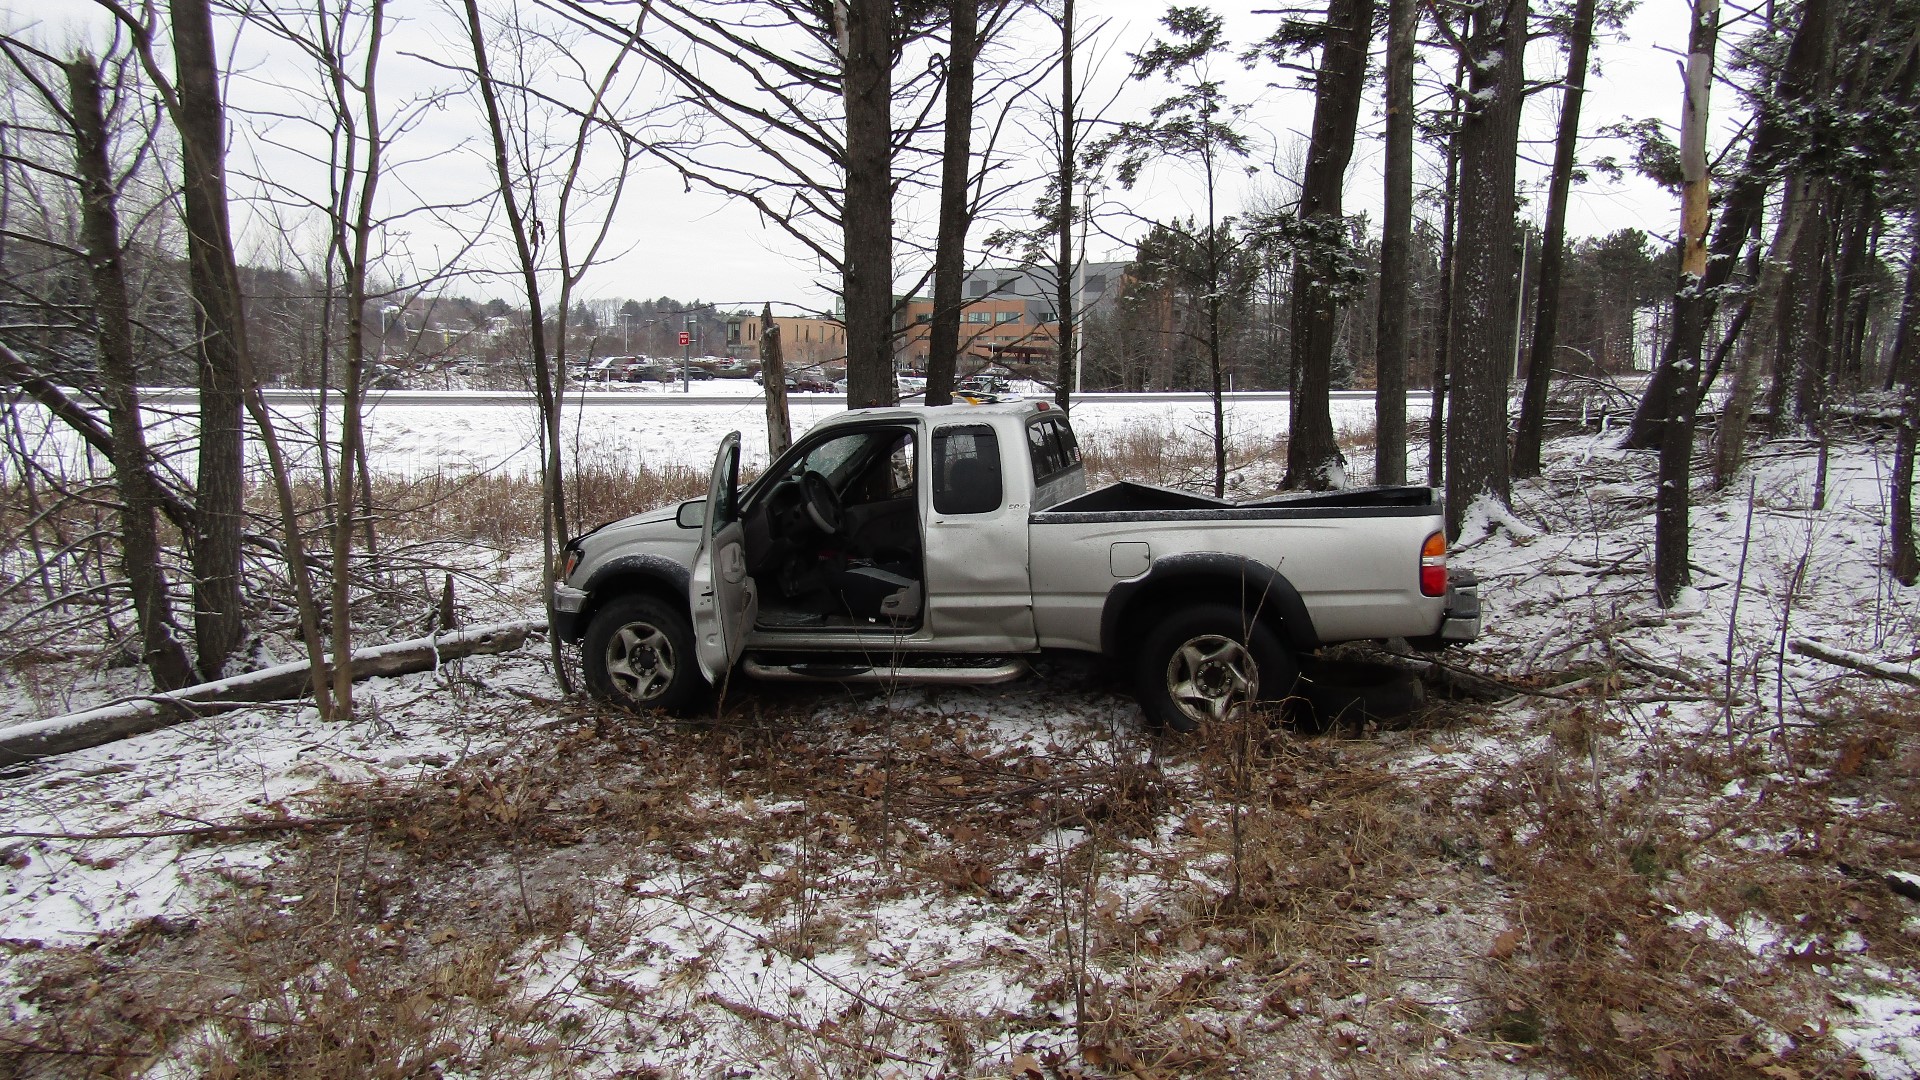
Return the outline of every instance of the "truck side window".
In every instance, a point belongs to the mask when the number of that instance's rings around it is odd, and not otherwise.
[[[1081,457],[1076,438],[1071,429],[1064,421],[1056,419],[1049,422],[1060,448],[1060,456],[1063,469],[1080,463]]]
[[[1049,436],[1044,426],[1038,422],[1028,425],[1029,450],[1036,482],[1043,482],[1060,468],[1057,452],[1057,444]]]
[[[934,508],[937,513],[961,515],[987,513],[999,509],[1003,500],[1000,454],[994,430],[987,424],[942,427],[933,434]]]
[[[1043,483],[1055,475],[1072,468],[1080,463],[1080,452],[1071,430],[1057,418],[1047,417],[1032,422],[1027,429],[1036,484]]]

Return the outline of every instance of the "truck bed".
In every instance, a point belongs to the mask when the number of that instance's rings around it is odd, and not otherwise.
[[[1329,492],[1290,493],[1246,502],[1234,502],[1205,495],[1122,480],[1037,512],[1035,521],[1207,520],[1225,517],[1254,518],[1417,516],[1432,514],[1436,505],[1434,489],[1420,486],[1371,487]]]

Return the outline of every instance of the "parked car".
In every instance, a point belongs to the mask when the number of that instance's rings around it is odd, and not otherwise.
[[[1006,380],[998,376],[986,375],[973,375],[958,381],[954,389],[955,393],[967,394],[990,395],[1006,393],[1009,389]]]
[[[739,487],[740,434],[722,440],[706,498],[615,522],[568,541],[553,599],[555,633],[581,647],[588,688],[622,706],[688,712],[736,671],[755,678],[823,682],[988,684],[1017,678],[1041,649],[1100,653],[1128,674],[1150,720],[1181,731],[1233,716],[1256,700],[1291,696],[1303,653],[1347,640],[1403,637],[1426,649],[1476,638],[1480,623],[1476,580],[1447,570],[1443,506],[1432,488],[1393,486],[1238,503],[1126,481],[1090,491],[1068,418],[1044,402],[854,409],[817,424],[744,490]]]

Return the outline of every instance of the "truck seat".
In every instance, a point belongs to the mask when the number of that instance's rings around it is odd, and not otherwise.
[[[976,514],[989,512],[998,508],[1001,496],[997,473],[997,463],[990,463],[979,457],[958,458],[951,463],[944,490],[936,502],[945,512],[957,514]]]
[[[921,587],[919,582],[902,574],[875,566],[854,566],[834,574],[834,585],[849,614],[857,618],[909,620],[919,617],[921,602]]]

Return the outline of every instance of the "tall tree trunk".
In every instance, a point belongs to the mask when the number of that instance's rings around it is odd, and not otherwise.
[[[1774,314],[1772,361],[1766,404],[1768,436],[1779,437],[1790,427],[1789,391],[1797,382],[1807,352],[1802,343],[1814,314],[1821,249],[1813,233],[1823,227],[1830,199],[1831,183],[1823,177],[1808,178],[1802,197],[1808,204],[1806,224],[1788,255],[1782,297]]]
[[[1725,406],[1720,419],[1713,480],[1716,489],[1729,484],[1743,462],[1749,415],[1759,387],[1758,347],[1738,350]],[[1768,318],[1779,310],[1793,252],[1810,213],[1804,182],[1794,177],[1788,181],[1781,214],[1769,256],[1763,264],[1751,303],[1751,311],[1771,327],[1778,321]]]
[[[384,30],[384,0],[372,0],[367,10],[368,30],[366,61],[358,82],[352,82],[343,68],[345,57],[333,57],[333,87],[343,141],[341,199],[335,207],[332,228],[345,279],[346,349],[336,506],[332,540],[332,632],[334,717],[342,722],[353,720],[353,631],[350,607],[356,495],[364,499],[359,511],[368,534],[367,555],[372,556],[370,480],[366,464],[362,415],[370,250],[374,226],[373,210],[382,172],[383,137],[380,129],[376,78]],[[356,91],[361,100],[360,131],[350,99]],[[383,311],[379,321],[383,351],[388,325]]]
[[[1578,0],[1570,33],[1570,51],[1563,102],[1549,191],[1540,267],[1536,317],[1512,467],[1515,477],[1532,477],[1540,474],[1545,412],[1557,339],[1560,304],[1560,285],[1564,264],[1566,212],[1572,176],[1575,167],[1581,107],[1594,27],[1596,0]]]
[[[1803,5],[1801,22],[1794,34],[1777,87],[1765,100],[1743,167],[1726,187],[1701,289],[1706,299],[1703,323],[1711,321],[1716,305],[1716,290],[1725,285],[1739,265],[1741,251],[1751,233],[1753,222],[1762,215],[1774,160],[1788,147],[1792,128],[1799,123],[1797,106],[1816,91],[1827,62],[1835,4],[1814,3]],[[1670,391],[1667,381],[1679,372],[1676,336],[1669,336],[1622,445],[1633,449],[1653,449],[1662,444],[1659,426]]]
[[[933,307],[929,337],[929,359],[924,401],[928,405],[949,405],[957,372],[967,231],[970,223],[968,188],[971,160],[971,138],[979,0],[952,0],[950,5],[949,46],[945,92],[945,125],[934,274]]]
[[[1418,16],[1415,0],[1389,0],[1384,100],[1386,111],[1384,197],[1377,318],[1375,484],[1402,484],[1406,482],[1407,436],[1407,375],[1409,368],[1409,324],[1414,315],[1410,286],[1410,249],[1413,212],[1413,72]]]
[[[1508,300],[1515,276],[1515,177],[1528,7],[1526,0],[1502,0],[1484,5],[1473,16],[1470,29],[1469,101],[1460,123],[1459,235],[1472,241],[1456,246],[1453,317],[1447,354],[1452,372],[1446,446],[1448,531],[1456,533],[1471,502],[1482,497],[1509,499],[1507,428],[1508,375],[1516,313]]]
[[[762,331],[759,346],[768,428],[769,460],[777,459],[791,444],[792,438],[789,408],[785,388],[784,363],[780,330],[771,313],[770,304],[765,304],[761,315]]]
[[[1843,218],[1835,281],[1830,352],[1832,377],[1828,389],[1844,388],[1850,392],[1860,389],[1860,359],[1857,351],[1856,312],[1863,305],[1867,258],[1874,224],[1882,216],[1871,191],[1859,186],[1850,186],[1847,198],[1848,212]]]
[[[177,689],[194,682],[191,663],[176,637],[157,531],[158,483],[150,472],[137,391],[137,371],[113,177],[107,154],[108,141],[99,68],[94,58],[83,54],[64,65],[69,94],[77,171],[80,178],[82,236],[92,283],[96,337],[99,346],[102,393],[112,437],[111,454],[120,501],[120,558],[130,586],[141,643],[141,657],[159,690]]]
[[[1466,58],[1462,55],[1456,64],[1450,104],[1451,123],[1446,145],[1446,166],[1443,190],[1443,219],[1440,244],[1438,323],[1430,387],[1428,487],[1443,488],[1445,476],[1445,437],[1451,369],[1448,350],[1453,328],[1456,267],[1460,146],[1459,132],[1466,77]],[[1436,10],[1435,18],[1447,18]]]
[[[891,351],[892,288],[891,79],[893,0],[849,0],[842,9],[847,21],[842,35],[845,138],[843,229],[843,289],[848,357],[848,408],[895,404],[898,398]]]
[[[1373,0],[1329,0],[1324,43],[1317,77],[1313,128],[1303,177],[1298,215],[1308,239],[1296,258],[1292,286],[1292,342],[1299,379],[1288,443],[1288,466],[1282,487],[1324,489],[1343,482],[1345,460],[1336,441],[1330,415],[1331,365],[1337,334],[1335,284],[1330,277],[1336,249],[1346,243],[1341,194],[1353,147],[1371,37]]]
[[[240,579],[243,473],[241,358],[248,346],[229,221],[224,166],[224,122],[209,0],[171,0],[170,11],[176,70],[175,125],[181,140],[185,221],[198,372],[199,438],[196,505],[199,530],[190,549],[194,577],[194,624],[199,673],[207,681],[222,677],[228,658],[239,648],[244,627]]]
[[[1795,430],[1812,431],[1816,420],[1831,363],[1832,317],[1839,223],[1836,219],[1843,197],[1830,182],[1826,204],[1828,215],[1814,235],[1814,277],[1810,303],[1805,322],[1805,347],[1797,351],[1790,416]]]
[[[1055,403],[1063,410],[1069,410],[1072,391],[1077,390],[1077,333],[1075,322],[1079,310],[1072,231],[1075,219],[1073,193],[1077,145],[1075,123],[1074,42],[1075,0],[1062,0],[1061,28],[1061,99],[1058,117],[1058,170],[1057,253],[1055,262],[1057,347]]]
[[[1688,556],[1691,467],[1696,400],[1706,320],[1706,298],[1701,290],[1708,263],[1706,244],[1710,180],[1706,148],[1708,108],[1717,38],[1720,0],[1695,0],[1689,42],[1682,129],[1681,162],[1683,179],[1681,275],[1676,296],[1673,361],[1667,402],[1662,418],[1656,508],[1654,567],[1656,590],[1661,607],[1673,607],[1690,581]]]
[[[1911,239],[1900,317],[1891,365],[1901,389],[1901,406],[1890,495],[1891,573],[1902,583],[1910,586],[1920,581],[1920,547],[1916,546],[1913,506],[1916,440],[1920,435],[1920,198],[1916,198],[1909,227]]]
[[[1221,340],[1221,306],[1225,283],[1216,200],[1217,182],[1211,144],[1204,153],[1207,202],[1206,263],[1208,274],[1207,303],[1207,345],[1211,386],[1214,463],[1214,494],[1217,499],[1225,496],[1227,447],[1223,399],[1224,389]]]
[[[475,0],[464,0],[469,38],[476,65],[476,81],[488,122],[498,189],[513,238],[530,314],[529,328],[536,399],[542,426],[542,485],[545,508],[543,526],[542,592],[550,622],[554,615],[552,594],[556,548],[565,538],[566,518],[560,434],[559,400],[549,360],[538,274],[539,266],[526,219],[536,205],[531,193],[524,209],[515,193],[506,129],[491,73],[481,19]],[[563,690],[571,691],[559,635],[549,635],[550,655]],[[344,501],[352,496],[343,491],[340,496]]]

